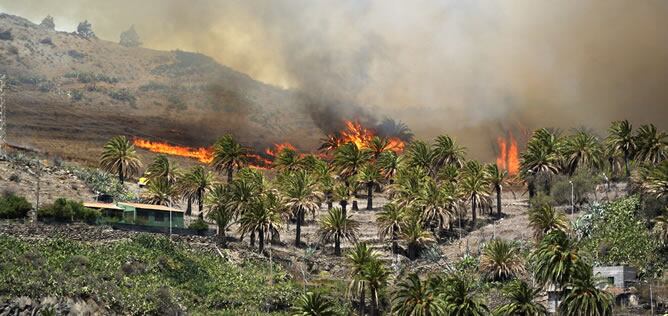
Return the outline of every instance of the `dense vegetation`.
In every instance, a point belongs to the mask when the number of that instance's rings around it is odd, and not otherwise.
[[[216,311],[227,314],[286,313],[300,290],[278,266],[273,269],[273,285],[269,285],[267,263],[247,261],[237,265],[226,261],[216,254],[189,249],[186,245],[171,242],[167,238],[148,235],[140,235],[131,240],[108,243],[103,246],[82,243],[70,240],[56,239],[27,242],[0,235],[0,296],[24,296],[35,297],[58,296],[92,298],[108,305],[111,310],[120,314],[152,314],[159,315],[174,314],[185,309],[190,313],[211,313]]]

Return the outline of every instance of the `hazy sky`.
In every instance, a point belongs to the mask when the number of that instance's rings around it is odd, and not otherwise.
[[[328,1],[296,0],[233,1],[125,0],[108,1],[96,0],[0,0],[0,10],[39,22],[47,14],[53,15],[58,29],[71,31],[80,20],[88,19],[99,37],[116,42],[121,31],[134,24],[146,47],[164,50],[181,49],[200,52],[261,81],[283,87],[301,89],[307,93],[345,104],[356,103],[381,116],[388,115],[405,122],[421,136],[428,137],[447,131],[477,130],[484,125],[492,134],[496,130],[553,126],[567,128],[585,125],[602,131],[611,120],[628,118],[637,123],[653,122],[662,128],[668,128],[668,2],[657,0],[544,1],[534,0],[475,1],[336,0]]]

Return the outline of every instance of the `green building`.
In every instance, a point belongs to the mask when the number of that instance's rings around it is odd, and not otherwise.
[[[171,218],[171,227],[176,228],[185,228],[184,221],[184,211],[166,206],[135,203],[117,202],[117,206],[123,209],[123,222],[128,223],[132,223],[140,225],[159,227],[170,227],[170,216]]]

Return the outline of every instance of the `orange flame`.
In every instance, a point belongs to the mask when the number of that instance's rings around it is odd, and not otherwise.
[[[152,152],[178,156],[192,158],[194,158],[204,163],[210,163],[212,160],[212,150],[209,148],[195,148],[173,145],[166,143],[146,140],[139,138],[135,138],[133,141],[134,145],[140,148],[148,150]]]
[[[296,147],[291,144],[286,142],[286,143],[275,144],[273,148],[269,148],[265,149],[265,153],[270,156],[274,157],[279,153],[285,149],[289,149],[295,151],[297,151]]]
[[[519,171],[519,153],[518,149],[517,142],[512,133],[508,132],[508,139],[501,137],[497,137],[497,144],[499,152],[496,158],[496,164],[500,169],[504,169],[508,171],[509,175],[517,175]]]
[[[140,138],[133,138],[134,145],[140,148],[159,153],[196,159],[203,163],[210,163],[213,159],[213,149],[210,147],[206,148],[202,147],[197,148],[175,145],[163,142],[153,141]],[[375,135],[371,130],[364,128],[360,123],[349,121],[345,121],[346,129],[338,133],[339,137],[335,136],[329,136],[333,146],[337,146],[349,142],[353,143],[359,148],[368,148],[371,141]],[[250,154],[248,156],[251,161],[250,166],[255,168],[264,169],[268,169],[272,165],[272,161],[283,149],[288,149],[297,151],[296,147],[288,142],[276,144],[271,148],[266,148],[263,152]],[[397,138],[390,138],[384,150],[391,150],[397,152],[404,151],[405,143]],[[328,156],[321,153],[318,157],[323,158]],[[303,157],[305,153],[300,153],[299,156]],[[334,147],[326,149],[334,149]]]
[[[361,126],[360,123],[350,121],[346,121],[345,124],[347,129],[340,132],[339,144],[348,143],[354,143],[359,148],[368,148],[375,134],[374,132]],[[404,142],[398,138],[393,137],[388,139],[388,143],[384,149],[399,152],[403,151],[405,146]]]
[[[133,138],[133,144],[139,148],[145,149],[152,152],[197,159],[200,162],[208,164],[213,160],[213,150],[210,148],[206,148],[202,147],[196,148],[174,145],[168,143],[152,141],[139,138]],[[268,165],[272,162],[258,155],[254,154],[248,154],[249,158],[253,161],[249,166],[253,168],[264,169],[268,169]]]

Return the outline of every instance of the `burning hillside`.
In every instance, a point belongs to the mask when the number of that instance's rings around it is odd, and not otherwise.
[[[196,148],[171,144],[163,142],[153,141],[140,138],[134,138],[133,142],[135,146],[152,152],[196,159],[203,163],[208,163],[212,162],[213,150],[210,146],[206,148],[202,147]],[[329,136],[326,143],[320,149],[331,150],[345,143],[354,143],[359,148],[368,148],[372,146],[372,142],[376,133],[356,122],[346,121],[345,123],[346,129]],[[291,150],[298,151],[295,146],[287,142],[283,142],[248,156],[251,158],[250,165],[257,168],[268,168],[272,163],[275,157],[283,150]],[[405,146],[405,142],[395,137],[387,138],[387,142],[384,146],[384,150],[391,150],[397,152],[402,152]]]

